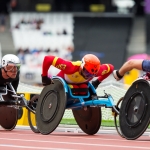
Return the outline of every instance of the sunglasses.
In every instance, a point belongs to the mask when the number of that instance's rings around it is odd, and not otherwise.
[[[84,68],[83,67],[82,72],[83,76],[86,78],[91,78],[95,76],[95,75],[90,73]]]
[[[18,64],[8,63],[7,66],[4,67],[6,71],[14,71],[16,68],[16,71],[19,71],[20,69],[21,64]]]

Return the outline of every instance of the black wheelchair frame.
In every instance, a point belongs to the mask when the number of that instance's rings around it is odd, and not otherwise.
[[[33,128],[34,127],[32,123],[30,112],[32,112],[34,115],[36,112],[34,108],[33,110],[32,103],[33,100],[31,101],[26,100],[23,94],[17,94],[13,87],[11,83],[7,83],[6,85],[0,86],[0,124],[4,129],[9,130],[13,130],[17,124],[18,118],[20,118],[22,117],[17,115],[19,115],[18,113],[20,109],[21,111],[22,107],[25,107],[28,111],[28,121],[31,128]],[[35,126],[35,132],[39,132],[38,131]],[[8,88],[9,86],[9,90]]]

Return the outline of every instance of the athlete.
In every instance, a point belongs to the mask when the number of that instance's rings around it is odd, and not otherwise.
[[[7,83],[11,83],[15,90],[16,92],[17,90],[17,89],[19,82],[19,78],[20,70],[19,72],[21,64],[19,59],[16,55],[12,54],[7,54],[3,56],[2,59],[1,63],[0,76],[0,85],[5,85]]]
[[[125,74],[126,73],[132,70],[133,69],[141,70],[146,72],[146,74],[142,76],[145,80],[150,80],[150,60],[146,60],[145,58],[145,60],[141,59],[132,59],[124,63],[122,67],[118,70],[114,70],[113,73],[114,78],[118,81],[122,79]]]
[[[54,56],[45,56],[42,66],[42,82],[44,86],[48,85],[52,83],[52,80],[46,75],[48,75],[48,71],[51,65],[61,70],[60,71],[60,72],[56,75],[63,78],[68,84],[71,88],[87,88],[87,83],[95,77],[97,77],[98,78],[94,81],[92,81],[93,86],[96,88],[97,88],[100,83],[111,74],[114,68],[114,66],[110,64],[101,64],[100,60],[94,55],[92,54],[86,54],[82,59],[82,61],[68,61],[58,57]]]

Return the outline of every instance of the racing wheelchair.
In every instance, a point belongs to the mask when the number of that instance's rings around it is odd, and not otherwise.
[[[150,123],[150,81],[147,81],[141,77],[136,80],[135,80],[127,91],[125,95],[119,100],[116,106],[118,106],[120,102],[121,103],[119,113],[119,125],[120,131],[118,130],[118,126],[115,124],[118,132],[121,136],[129,140],[134,140],[140,137],[145,131],[148,127]]]
[[[86,89],[71,89],[65,81],[65,80],[60,77],[56,76],[55,75],[52,79],[53,83],[44,87],[40,95],[39,96],[38,101],[36,107],[36,112],[35,116],[36,120],[36,126],[40,133],[46,135],[51,133],[56,129],[60,122],[64,114],[65,109],[72,109],[73,114],[76,121],[78,125],[82,130],[84,132],[87,134],[92,135],[97,133],[101,125],[101,107],[104,106],[107,108],[112,108],[115,113],[119,115],[119,112],[116,107],[114,103],[113,99],[111,95],[106,93],[105,94],[104,96],[97,96],[96,91],[93,85],[89,82],[88,84],[88,88]],[[84,95],[74,94],[78,92],[82,92],[85,93]]]
[[[37,133],[39,132],[36,127],[35,125],[34,127],[32,120],[31,113],[32,111],[32,114],[35,114],[35,103],[37,102],[34,96],[30,101],[28,101],[26,100],[23,94],[17,94],[13,87],[11,83],[6,83],[6,85],[0,86],[0,123],[1,127],[5,129],[5,130],[9,130],[9,131],[13,130],[16,126],[18,119],[19,119],[23,116],[21,116],[22,111],[22,107],[25,107],[28,111],[28,121],[31,128],[35,133]]]
[[[53,77],[52,79],[54,83],[43,88],[42,92],[39,96],[36,107],[36,116],[35,114],[37,129],[40,133],[45,135],[49,134],[55,130],[59,124],[63,116],[65,109],[72,109],[73,114],[76,121],[78,125],[86,134],[93,135],[97,133],[100,128],[101,124],[101,107],[104,106],[107,108],[112,108],[112,112],[114,113],[115,126],[119,135],[124,138],[129,139],[127,140],[132,140],[136,139],[142,135],[148,127],[150,120],[150,102],[149,97],[150,85],[150,81],[147,81],[142,78],[139,78],[135,81],[133,83],[122,98],[121,97],[115,106],[113,99],[111,95],[106,93],[104,96],[97,96],[95,89],[91,83],[88,83],[88,89],[71,89],[63,79],[59,77]],[[75,92],[86,92],[86,95],[74,95]],[[116,117],[119,116],[119,126],[118,128]]]

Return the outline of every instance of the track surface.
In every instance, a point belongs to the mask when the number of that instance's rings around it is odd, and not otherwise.
[[[33,133],[30,129],[22,128],[17,128],[17,126],[14,130],[10,131],[6,131],[1,128],[0,129],[0,149],[5,150],[26,150],[24,149],[33,150],[86,150],[138,150],[150,150],[150,132],[147,132],[137,140],[127,140],[123,138],[122,138],[117,134],[115,130],[101,130],[95,135],[91,136],[86,134],[82,132],[77,133],[77,129],[67,130],[62,128],[60,129],[56,129],[52,134],[46,135],[37,134]]]

